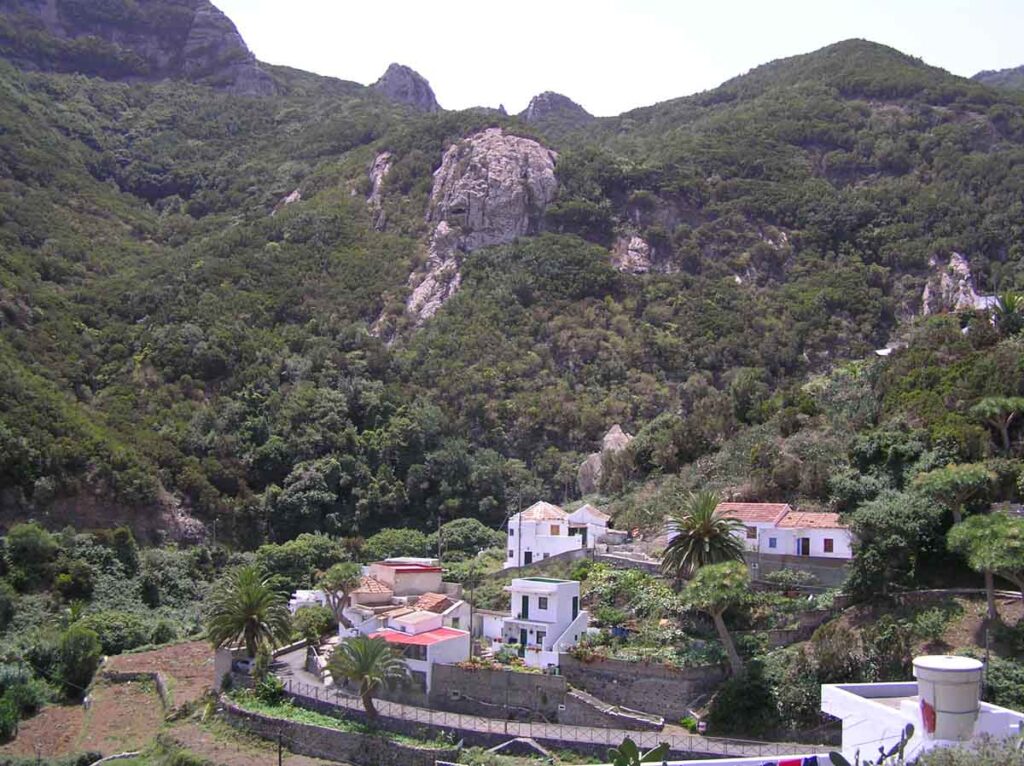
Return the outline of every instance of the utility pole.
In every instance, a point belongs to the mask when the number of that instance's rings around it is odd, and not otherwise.
[[[282,733],[278,732],[277,740],[278,750],[278,766],[283,766],[283,756]]]

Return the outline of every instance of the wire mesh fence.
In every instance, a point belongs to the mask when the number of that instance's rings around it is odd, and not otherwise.
[[[666,731],[642,731],[552,723],[511,721],[417,707],[384,700],[374,700],[374,706],[382,718],[436,728],[447,731],[477,733],[526,738],[569,746],[573,744],[616,746],[629,736],[642,748],[649,749],[667,741],[672,751],[727,756],[772,756],[823,750],[805,745],[710,737]],[[363,712],[362,700],[339,689],[312,685],[295,678],[285,679],[285,692],[298,703],[335,706],[340,714],[344,711]]]

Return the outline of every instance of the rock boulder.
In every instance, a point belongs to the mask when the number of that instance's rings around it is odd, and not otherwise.
[[[427,80],[414,70],[407,66],[392,63],[378,81],[371,86],[375,90],[391,101],[409,106],[420,111],[430,113],[438,112],[441,108],[438,103],[434,93]]]
[[[935,314],[968,311],[980,311],[992,309],[996,302],[996,297],[977,294],[975,289],[973,275],[967,259],[961,254],[953,252],[945,265],[935,256],[929,261],[933,272],[925,286],[922,297],[922,313],[926,316]]]
[[[600,452],[591,453],[583,462],[578,470],[577,478],[578,488],[581,494],[585,496],[597,493],[600,489],[605,464],[611,456],[621,452],[628,448],[634,437],[622,429],[620,425],[616,424],[605,435],[602,440]]]

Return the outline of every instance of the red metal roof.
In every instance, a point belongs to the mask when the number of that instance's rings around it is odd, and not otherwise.
[[[792,512],[791,506],[784,503],[756,503],[734,502],[722,502],[716,508],[716,513],[723,516],[736,519],[742,522],[757,523],[755,522],[778,524],[787,514]]]
[[[370,634],[370,638],[382,638],[391,644],[428,646],[440,643],[458,637],[467,636],[466,632],[449,628],[443,627],[413,635],[390,629],[386,629]]]
[[[842,523],[838,513],[795,512],[786,515],[776,526],[783,528],[808,529],[812,528],[829,529],[847,529],[848,525]]]

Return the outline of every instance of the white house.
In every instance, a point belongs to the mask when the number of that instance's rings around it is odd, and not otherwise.
[[[815,513],[791,511],[776,524],[776,529],[767,534],[767,541],[761,545],[762,552],[816,558],[851,560],[853,556],[853,536],[848,525],[841,522],[838,513]]]
[[[309,606],[327,606],[326,597],[322,590],[298,590],[294,592],[289,601],[289,611],[294,615],[299,609]]]
[[[570,535],[570,516],[560,507],[542,501],[538,502],[521,512],[510,517],[508,524],[508,548],[504,568],[519,567],[570,551],[582,549],[584,536],[579,534]]]
[[[747,551],[760,551],[762,540],[768,530],[774,530],[776,526],[792,509],[788,504],[780,503],[744,503],[724,502],[718,504],[715,510],[715,514],[728,518],[736,519],[742,523],[743,527],[738,534],[743,541]]]
[[[433,663],[452,664],[470,659],[471,639],[468,631],[443,626],[443,615],[425,611],[412,611],[405,614],[398,614],[387,620],[387,627],[370,634],[370,638],[381,638],[400,650],[411,675],[428,691],[431,677],[430,668]]]
[[[511,612],[499,619],[484,620],[483,625],[484,636],[491,639],[496,648],[506,646],[514,648],[527,665],[541,668],[559,665],[558,655],[576,645],[589,628],[589,612],[580,608],[580,587],[577,581],[540,577],[515,578],[507,589],[511,599]]]
[[[354,627],[350,630],[339,624],[339,635],[344,636],[356,633],[369,634],[384,628],[390,618],[416,612],[425,612],[440,615],[443,626],[459,629],[469,629],[471,609],[466,601],[440,591],[445,585],[441,579],[441,568],[429,560],[425,562],[410,562],[406,560],[390,560],[370,565],[358,586],[350,595],[351,602],[343,613]]]
[[[589,549],[595,548],[596,544],[603,541],[607,533],[610,516],[589,503],[568,514],[569,526],[569,535],[574,536],[578,535],[582,537],[582,547]]]

